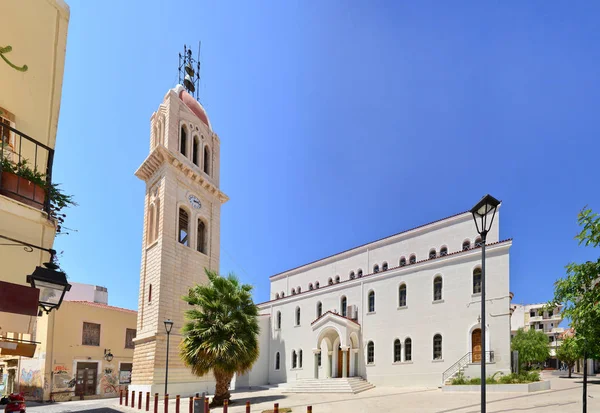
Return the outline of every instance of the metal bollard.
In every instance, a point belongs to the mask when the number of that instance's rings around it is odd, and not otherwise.
[[[228,399],[224,400],[223,409],[223,413],[228,413],[228,400],[226,400]]]
[[[274,403],[274,413],[279,413],[279,403]]]
[[[129,396],[128,397],[129,393],[127,389],[125,392],[125,406],[128,406],[129,404],[128,400]]]
[[[176,395],[176,413],[180,413],[180,395]]]
[[[307,406],[307,413],[312,413],[312,406]]]
[[[132,391],[131,402],[131,407],[134,408],[135,408],[135,391]]]
[[[189,413],[193,413],[193,399],[194,399],[191,395],[189,398]]]
[[[154,398],[154,413],[158,413],[158,404],[159,394],[157,393],[155,393]]]
[[[168,413],[168,408],[169,396],[170,395],[166,394],[164,396],[164,413]]]
[[[210,413],[209,401],[208,397],[205,397],[204,402],[204,413]]]
[[[119,398],[119,404],[122,405],[123,403],[123,390],[120,390],[119,393],[120,393]]]
[[[251,410],[250,401],[247,401],[246,404],[246,413],[250,413]]]
[[[138,410],[141,410],[142,408],[142,397],[143,395],[141,391],[139,391],[138,394]]]
[[[149,411],[150,405],[150,392],[146,392],[146,411]]]

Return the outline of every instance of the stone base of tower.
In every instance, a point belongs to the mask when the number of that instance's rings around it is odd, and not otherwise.
[[[199,377],[193,376],[188,369],[184,370],[173,370],[169,367],[168,394],[172,397],[178,395],[185,397],[193,396],[197,393],[213,394],[215,390],[215,380],[211,373],[207,376]],[[133,381],[128,387],[130,391],[136,391],[136,393],[140,391],[144,394],[149,391],[152,396],[157,392],[162,399],[164,394],[165,386],[165,369],[160,370],[158,368],[155,372],[156,381],[143,383]]]

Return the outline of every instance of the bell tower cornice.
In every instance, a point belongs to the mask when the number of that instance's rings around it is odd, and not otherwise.
[[[218,198],[222,205],[229,200],[229,197],[224,193],[200,172],[196,168],[181,160],[174,154],[163,146],[159,145],[154,148],[136,171],[135,176],[144,181],[148,181],[164,163],[169,163],[180,171],[190,179],[198,184],[209,193]]]

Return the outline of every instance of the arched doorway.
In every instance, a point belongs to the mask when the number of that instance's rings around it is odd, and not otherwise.
[[[472,353],[472,362],[481,362],[482,353],[481,352],[481,340],[482,336],[481,329],[477,328],[472,331],[471,341]]]

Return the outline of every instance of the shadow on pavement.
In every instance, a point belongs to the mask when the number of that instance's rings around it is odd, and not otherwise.
[[[248,400],[252,405],[274,401],[285,399],[288,398],[284,395],[278,395],[260,396],[241,398],[243,397],[236,397],[233,393],[230,403],[231,406],[235,406],[244,405]]]

